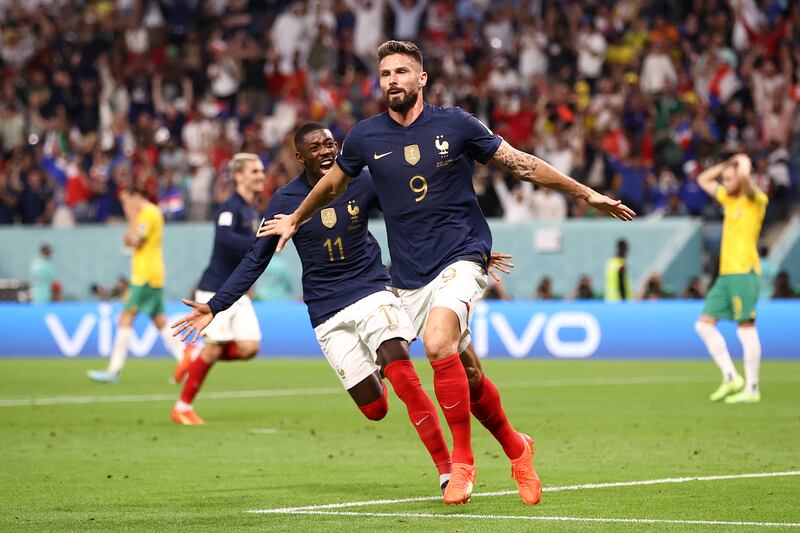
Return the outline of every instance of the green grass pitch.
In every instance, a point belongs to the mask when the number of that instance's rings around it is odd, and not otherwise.
[[[710,404],[706,398],[717,384],[718,373],[711,362],[565,361],[484,361],[486,371],[500,389],[511,423],[536,439],[536,465],[547,491],[540,506],[526,507],[516,494],[477,495],[516,489],[500,446],[473,420],[474,446],[478,470],[476,495],[467,506],[447,507],[435,499],[328,509],[341,514],[254,514],[246,511],[374,500],[437,496],[437,475],[398,399],[391,394],[389,416],[379,423],[364,419],[323,360],[261,360],[245,363],[218,364],[196,402],[197,412],[208,421],[204,427],[179,427],[168,418],[178,387],[167,383],[172,367],[169,361],[131,360],[120,385],[90,384],[84,371],[103,366],[100,360],[1,360],[0,367],[0,531],[220,531],[255,530],[296,531],[528,531],[532,530],[673,531],[749,531],[759,526],[705,523],[716,521],[785,524],[768,530],[793,529],[800,521],[800,475],[710,480],[555,491],[551,489],[576,485],[675,478],[800,471],[800,363],[765,361],[762,371],[762,403],[753,405]],[[431,384],[430,365],[419,359],[415,362],[424,384]],[[574,518],[652,520],[656,523],[579,521]],[[527,520],[515,517],[564,517],[567,521]],[[56,400],[28,402],[30,398]]]

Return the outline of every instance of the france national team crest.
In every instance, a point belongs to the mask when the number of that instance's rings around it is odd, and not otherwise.
[[[412,165],[416,165],[420,159],[420,150],[418,144],[414,144],[405,146],[404,151],[405,159],[408,163]]]
[[[347,205],[347,210],[351,217],[352,221],[357,221],[360,213],[360,208],[356,204],[355,200],[350,200]]]
[[[337,219],[336,212],[334,208],[326,208],[321,211],[321,220],[323,225],[328,228],[332,228],[336,225]]]
[[[439,149],[439,155],[444,156],[448,155],[449,146],[449,142],[445,140],[443,135],[438,135],[435,140],[435,146],[438,151]]]

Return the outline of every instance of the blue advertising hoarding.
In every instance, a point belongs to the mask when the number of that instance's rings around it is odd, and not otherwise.
[[[481,357],[506,358],[703,359],[709,357],[692,328],[703,306],[701,301],[672,301],[607,304],[600,302],[483,302],[476,307],[472,324],[474,345]],[[93,303],[27,304],[0,304],[0,357],[109,357],[121,304]],[[267,357],[322,357],[304,306],[297,302],[255,303],[263,334],[261,355]],[[800,359],[800,345],[795,334],[800,314],[800,301],[766,301],[758,304],[758,322],[764,357],[770,359]],[[142,315],[135,322],[130,352],[133,357],[167,356],[166,351],[155,327]],[[733,356],[741,356],[741,351],[733,323],[722,323],[721,328]],[[166,309],[171,320],[182,316],[189,309],[178,302],[169,302]],[[413,353],[421,354],[420,343],[415,343]]]

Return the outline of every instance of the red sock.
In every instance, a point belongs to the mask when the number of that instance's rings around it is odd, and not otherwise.
[[[453,463],[475,464],[471,447],[469,387],[465,371],[458,354],[458,352],[446,358],[436,361],[431,361],[434,373],[434,387],[435,393],[453,437],[453,446],[452,459]]]
[[[219,360],[228,361],[241,359],[238,353],[238,348],[236,342],[229,342],[225,344],[222,355],[219,358]]]
[[[358,406],[362,413],[369,419],[375,421],[383,419],[388,412],[388,406],[387,389],[385,384],[381,382],[383,389],[383,393],[381,397],[368,404],[362,406]]]
[[[509,459],[518,459],[524,451],[524,443],[518,432],[511,426],[502,407],[500,395],[493,383],[484,375],[476,386],[470,389],[471,411],[477,420],[498,440]]]
[[[197,357],[190,365],[187,378],[182,390],[180,397],[181,401],[191,404],[198,391],[202,385],[207,374],[213,363],[208,363],[201,357]]]
[[[452,463],[449,451],[443,436],[437,412],[434,404],[422,387],[418,376],[411,360],[394,360],[384,368],[384,374],[391,383],[396,394],[406,405],[409,417],[418,433],[421,440],[430,454],[440,474],[450,473]]]

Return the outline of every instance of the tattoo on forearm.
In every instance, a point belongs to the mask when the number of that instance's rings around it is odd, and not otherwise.
[[[529,181],[533,181],[535,173],[538,167],[538,159],[532,155],[513,149],[501,149],[496,154],[497,160],[500,164],[520,177]]]

